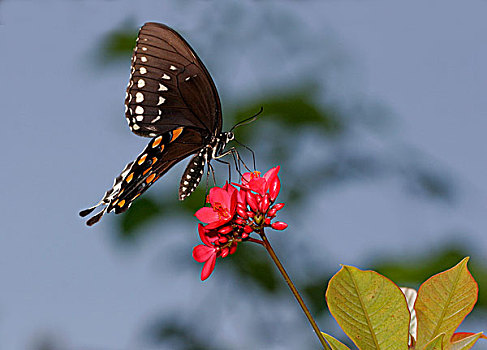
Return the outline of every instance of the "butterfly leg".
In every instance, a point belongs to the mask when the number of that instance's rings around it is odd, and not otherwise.
[[[235,147],[231,147],[229,150],[213,158],[215,159],[219,159],[229,154],[232,154],[236,163],[236,168],[240,175],[242,175],[240,171],[239,170],[239,165],[238,167],[237,163],[240,164],[241,162],[247,171],[252,172],[240,156],[236,148]]]
[[[254,172],[256,169],[256,165],[255,154],[253,150],[249,147],[235,139],[232,141],[234,141],[240,145],[241,146],[245,148],[252,154],[253,166]]]
[[[210,171],[211,173],[213,182],[213,186],[216,186],[216,181],[215,172],[213,167],[208,161],[208,167],[207,178],[209,177]]]

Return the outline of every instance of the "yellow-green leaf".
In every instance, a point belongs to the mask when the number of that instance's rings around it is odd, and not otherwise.
[[[417,338],[417,348],[422,348],[431,340],[440,334],[445,332],[444,343],[446,344],[452,336],[454,331],[458,327],[465,317],[472,309],[477,299],[478,292],[478,288],[477,284],[471,275],[467,268],[468,257],[454,267],[430,278],[422,284],[419,290],[415,306],[418,321]]]
[[[359,349],[365,350],[408,349],[409,314],[405,298],[399,287],[383,276],[373,271],[363,271],[351,266],[344,266],[330,281],[326,293],[326,298],[330,312],[347,335],[352,339]]]
[[[430,341],[424,348],[424,350],[442,350],[443,348],[443,341],[445,334],[443,333],[441,334],[440,334]],[[416,345],[416,349],[421,349],[421,348]]]
[[[454,350],[467,350],[472,348],[480,337],[482,337],[483,333],[481,332],[480,332],[464,338],[455,342],[451,343],[449,348],[447,349]]]
[[[348,347],[330,335],[326,334],[327,333],[322,332],[322,334],[325,338],[328,343],[331,347],[332,350],[350,350]]]

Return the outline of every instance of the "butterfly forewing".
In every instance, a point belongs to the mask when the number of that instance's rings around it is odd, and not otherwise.
[[[157,23],[147,23],[141,28],[132,59],[131,74],[126,99],[126,116],[130,129],[138,135],[152,137],[172,129],[176,126],[187,126],[203,130],[209,134],[221,131],[221,110],[219,98],[214,84],[205,67],[186,41],[178,34],[168,27]]]

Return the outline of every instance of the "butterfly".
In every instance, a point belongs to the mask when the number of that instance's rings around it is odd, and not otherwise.
[[[125,116],[130,129],[136,135],[152,138],[146,147],[135,160],[127,164],[112,186],[95,206],[81,211],[80,216],[85,217],[102,204],[103,209],[87,221],[87,225],[91,226],[99,221],[104,214],[113,211],[118,214],[126,211],[136,199],[151,186],[173,166],[187,157],[194,154],[186,168],[181,179],[179,189],[179,199],[183,200],[194,191],[202,178],[205,166],[213,159],[223,157],[225,146],[235,138],[232,132],[222,132],[222,119],[221,104],[216,87],[207,69],[191,47],[178,33],[166,25],[158,23],[146,23],[140,29],[132,57],[131,72],[125,100]]]

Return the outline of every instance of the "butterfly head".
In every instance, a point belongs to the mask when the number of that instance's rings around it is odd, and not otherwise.
[[[234,133],[230,131],[225,133],[224,134],[226,139],[225,143],[227,144],[231,141],[235,139]]]

